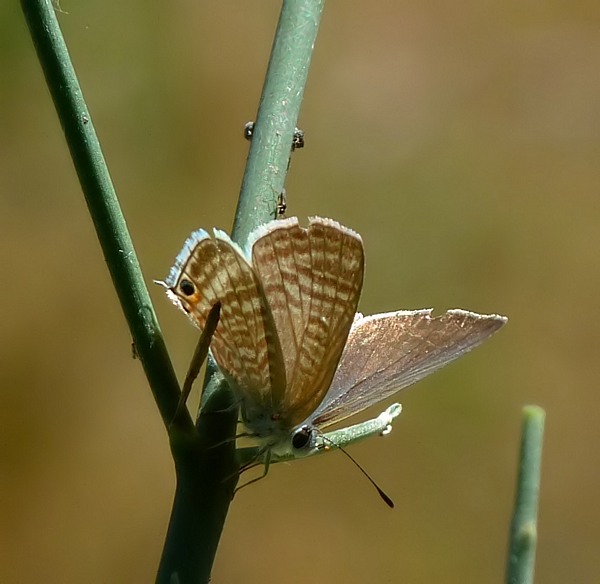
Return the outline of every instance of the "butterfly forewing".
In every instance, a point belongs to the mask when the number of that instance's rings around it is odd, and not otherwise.
[[[253,265],[263,287],[264,293],[272,312],[285,360],[287,385],[281,412],[286,424],[291,427],[305,420],[323,399],[334,375],[354,317],[363,281],[364,255],[361,238],[357,234],[333,221],[319,218],[311,218],[308,229],[299,228],[296,218],[267,225],[257,233],[252,248]]]
[[[461,310],[451,310],[438,317],[431,317],[431,310],[403,311],[357,318],[353,325],[337,371],[327,395],[319,407],[310,418],[310,423],[322,428],[340,421],[388,397],[456,359],[480,344],[505,324],[507,318],[496,315],[483,315]]]
[[[252,267],[239,248],[225,233],[215,230],[215,238],[210,238],[206,232],[198,231],[189,239],[165,283],[169,289],[169,297],[185,311],[196,326],[203,330],[209,310],[217,301],[221,302],[220,320],[212,339],[211,350],[219,366],[243,397],[247,407],[259,409],[272,410],[285,388],[285,380],[281,353],[270,315],[263,298]]]

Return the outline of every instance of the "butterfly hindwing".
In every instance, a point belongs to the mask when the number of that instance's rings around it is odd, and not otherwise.
[[[336,423],[388,397],[451,362],[480,344],[506,323],[506,318],[496,315],[483,315],[458,309],[450,310],[441,316],[432,317],[430,309],[413,311],[401,311],[364,317],[359,314],[353,325],[337,371],[327,396],[308,421],[320,428]]]

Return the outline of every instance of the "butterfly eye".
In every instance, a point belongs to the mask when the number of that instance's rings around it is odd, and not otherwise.
[[[301,426],[293,435],[291,440],[293,448],[299,450],[304,448],[310,444],[312,436],[312,429],[308,426]]]
[[[186,279],[182,279],[179,285],[179,288],[184,295],[189,296],[193,295],[195,292],[195,288],[194,284],[190,281]]]

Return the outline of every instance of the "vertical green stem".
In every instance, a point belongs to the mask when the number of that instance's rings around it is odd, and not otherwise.
[[[156,581],[161,584],[179,583],[184,584],[208,583],[221,534],[237,480],[237,464],[235,460],[235,441],[230,438],[235,432],[237,414],[231,405],[230,393],[221,377],[214,374],[206,390],[210,394],[202,413],[197,433],[193,436],[174,427],[170,434],[171,444],[176,466],[177,484],[172,511]],[[219,442],[216,438],[224,436],[224,441]]]
[[[243,244],[253,229],[273,218],[278,195],[283,191],[294,131],[297,123],[312,55],[325,0],[284,0],[276,32],[261,98],[234,223],[233,238]]]
[[[512,521],[507,568],[507,584],[533,584],[537,538],[537,515],[540,483],[541,461],[545,414],[543,409],[537,406],[526,406],[523,411],[523,428],[520,455],[520,463],[514,512]]]

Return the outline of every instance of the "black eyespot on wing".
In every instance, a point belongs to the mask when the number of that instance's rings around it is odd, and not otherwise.
[[[179,288],[182,293],[187,296],[191,296],[195,293],[196,289],[193,283],[186,279],[182,279],[179,285]]]

